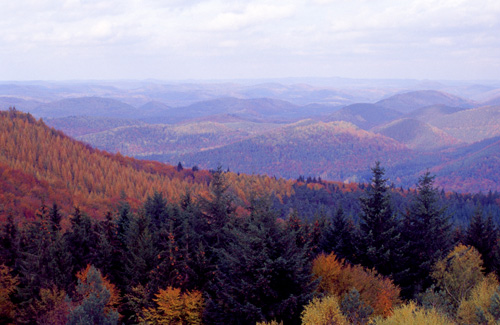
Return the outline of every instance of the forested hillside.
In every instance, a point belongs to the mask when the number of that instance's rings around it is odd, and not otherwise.
[[[24,213],[28,217],[33,217],[33,212],[41,204],[57,201],[67,213],[74,206],[78,206],[90,213],[103,216],[119,198],[129,199],[134,206],[156,190],[161,190],[170,201],[177,202],[188,192],[195,196],[206,194],[211,175],[206,171],[195,171],[150,161],[142,161],[101,151],[67,137],[61,132],[49,128],[40,120],[36,120],[31,115],[12,110],[0,112],[0,162],[3,172],[2,181],[5,185],[0,195],[8,196],[2,202],[3,207],[0,212],[4,217],[12,211]],[[243,202],[248,202],[250,189],[243,185],[252,182],[252,190],[265,193],[272,192],[281,197],[291,190],[291,181],[277,180],[258,176],[232,175],[232,188]],[[14,198],[10,195],[14,190],[16,194]]]
[[[421,174],[416,189],[394,187],[380,162],[371,163],[370,183],[342,183],[302,176],[292,182],[265,176],[240,175],[220,169],[206,171],[132,159],[97,150],[69,138],[29,115],[12,110],[0,113],[0,183],[0,322],[59,324],[177,323],[182,324],[322,324],[364,324],[372,321],[378,324],[481,324],[500,321],[499,297],[500,254],[498,225],[500,220],[500,193],[470,194],[448,193],[437,188],[432,173]],[[364,137],[363,131],[346,124],[323,125]],[[469,152],[485,151],[498,143],[493,141]],[[304,133],[314,122],[302,124]]]

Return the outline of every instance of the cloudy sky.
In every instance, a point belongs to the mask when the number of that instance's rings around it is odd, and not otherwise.
[[[255,0],[242,1],[190,0],[0,0],[0,80],[141,79],[153,78],[167,80],[308,77],[399,78],[465,80],[500,79],[500,1],[496,0]]]

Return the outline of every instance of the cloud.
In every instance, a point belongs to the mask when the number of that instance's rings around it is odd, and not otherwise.
[[[2,17],[0,21],[0,60],[5,63],[0,72],[13,74],[27,69],[29,61],[47,64],[65,63],[67,74],[64,78],[71,78],[71,74],[86,74],[84,66],[87,62],[102,62],[102,66],[122,72],[124,77],[142,76],[148,79],[150,71],[176,71],[182,79],[182,70],[188,69],[194,76],[197,68],[201,71],[199,77],[207,77],[217,69],[238,70],[240,74],[271,76],[300,73],[333,74],[353,66],[369,70],[369,64],[390,67],[390,61],[423,66],[420,70],[425,72],[425,62],[436,67],[430,60],[443,59],[443,74],[460,67],[445,62],[444,57],[451,56],[478,67],[476,71],[488,71],[482,65],[500,61],[500,2],[496,0],[484,0],[479,3],[468,0],[414,0],[404,1],[382,0],[238,0],[232,1],[210,0],[18,0],[0,2]],[[34,63],[30,67],[33,71],[37,68]],[[156,65],[163,69],[152,69]]]
[[[262,3],[250,3],[243,8],[243,10],[235,11],[229,11],[220,13],[205,26],[210,30],[218,31],[231,30],[237,30],[245,27],[252,26],[265,22],[273,21],[288,17],[295,11],[292,5],[278,5]]]

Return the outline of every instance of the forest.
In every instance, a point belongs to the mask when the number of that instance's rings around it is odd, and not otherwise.
[[[499,239],[500,195],[496,192],[465,194],[446,192],[437,187],[430,172],[422,174],[415,188],[394,187],[382,164],[373,161],[370,184],[346,184],[307,177],[291,180],[231,173],[220,168],[206,171],[137,160],[96,150],[75,141],[26,114],[12,110],[0,114],[1,131],[0,262],[0,323],[34,324],[393,324],[494,324],[500,320],[500,260]]]

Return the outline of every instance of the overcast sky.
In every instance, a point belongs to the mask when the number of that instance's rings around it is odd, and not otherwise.
[[[294,0],[250,1],[141,0],[0,0],[0,80],[143,79],[153,78],[166,80],[305,77],[396,78],[465,80],[480,79],[500,79],[500,0]]]

